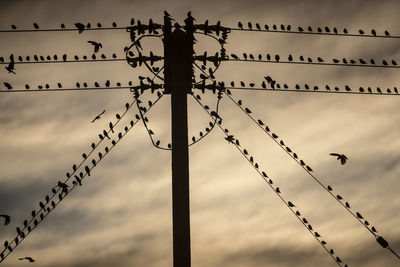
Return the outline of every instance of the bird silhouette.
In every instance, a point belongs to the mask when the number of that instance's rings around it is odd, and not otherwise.
[[[80,34],[84,31],[85,27],[85,25],[81,23],[76,23],[74,24],[77,29],[78,29],[78,33]]]
[[[251,31],[252,29],[252,23],[250,22],[248,22],[248,27]]]
[[[376,36],[376,32],[373,28],[371,31],[371,34],[374,36]]]
[[[238,27],[241,29],[243,29],[243,24],[240,22],[238,22]]]
[[[230,143],[234,144],[234,140],[235,140],[233,135],[227,135],[229,136],[225,137],[225,140],[229,141],[227,142]]]
[[[94,46],[94,53],[100,52],[99,51],[99,49],[102,48],[102,44],[99,42],[91,41],[87,41],[88,43]]]
[[[58,183],[56,187],[60,187],[58,188],[62,189],[62,192],[67,194],[68,192],[68,187],[70,187],[66,184],[60,181],[58,181]],[[33,213],[32,212],[32,216],[35,217]]]
[[[278,56],[280,55],[275,55],[275,58],[276,62],[279,62],[280,57]]]
[[[6,82],[3,82],[3,83],[6,87],[6,88],[10,90],[13,89],[12,85]]]
[[[103,135],[109,139],[110,139],[110,138],[106,130],[103,130]]]
[[[97,120],[101,118],[101,117],[105,112],[105,110],[104,110],[99,114],[91,121],[92,123]]]
[[[384,33],[385,33],[385,36],[390,36],[390,34],[386,29]]]
[[[212,112],[211,110],[210,115],[218,119],[222,120],[222,119],[218,114],[217,112],[213,111]]]
[[[11,73],[16,74],[14,70],[15,70],[14,61],[14,57],[11,57],[11,59],[8,65],[8,66],[5,67],[5,69],[9,72],[7,73]]]
[[[0,216],[1,217],[3,217],[5,219],[4,224],[4,225],[8,225],[9,224],[11,219],[9,215],[3,215],[5,214],[1,215]]]
[[[342,165],[344,165],[346,162],[348,158],[343,154],[334,153],[330,153],[331,156],[333,156],[337,157],[337,160],[340,160]]]
[[[19,258],[19,260],[27,260],[32,263],[32,262],[36,262],[35,261],[32,257],[22,257],[24,258]]]

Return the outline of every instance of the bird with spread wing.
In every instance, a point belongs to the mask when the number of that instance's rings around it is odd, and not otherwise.
[[[344,165],[348,159],[347,156],[346,156],[343,154],[334,153],[330,153],[331,156],[333,156],[337,157],[337,160],[340,160],[342,165]]]

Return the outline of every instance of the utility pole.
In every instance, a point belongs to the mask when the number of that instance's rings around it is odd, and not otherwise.
[[[189,17],[185,20],[186,26],[184,32],[179,25],[175,24],[174,31],[172,32],[171,20],[168,16],[164,16],[164,74],[165,94],[171,94],[172,137],[172,206],[173,228],[173,267],[191,267],[190,234],[190,211],[189,188],[189,162],[188,139],[187,94],[191,93],[193,70],[193,20]]]

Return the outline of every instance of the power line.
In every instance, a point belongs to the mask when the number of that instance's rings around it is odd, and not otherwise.
[[[111,142],[112,146],[110,148],[106,147],[105,154],[99,153],[99,158],[97,162],[94,158],[92,161],[93,165],[92,167],[85,166],[85,173],[81,172],[80,177],[75,176],[76,180],[73,181],[73,185],[70,190],[66,190],[59,194],[59,200],[56,202],[52,201],[53,198],[61,189],[60,185],[58,190],[53,189],[53,195],[47,199],[46,204],[42,205],[38,212],[32,213],[32,217],[30,221],[26,223],[23,229],[17,228],[17,235],[12,241],[8,243],[11,249],[7,247],[0,253],[0,263],[5,260],[10,253],[12,253],[15,248],[37,227],[40,222],[44,220],[47,216],[77,185],[81,185],[82,180],[87,176],[90,176],[90,172],[116,145],[133,127],[135,125],[136,125],[140,118],[135,122],[131,121],[129,125],[124,128],[125,132],[123,134],[122,132],[118,133],[118,137],[117,141],[113,140]],[[74,174],[84,163],[98,146],[106,138],[102,138],[94,147],[92,143],[92,149],[88,155],[84,154],[84,160],[77,166],[73,170],[72,174],[67,174],[67,179],[61,184],[65,184],[72,178]],[[115,127],[122,118],[127,112],[134,103],[136,99],[130,104],[126,105],[126,109],[122,116],[117,114],[117,121],[113,127]],[[157,99],[155,101],[153,106],[162,98],[163,94],[159,94]],[[51,202],[52,208],[48,208],[46,213],[45,206]],[[35,222],[33,228],[29,227],[33,220]],[[35,219],[41,212],[40,221]],[[114,132],[112,127],[107,133]],[[16,244],[13,248],[11,247],[14,242]],[[63,192],[65,192],[65,196],[61,196]],[[28,229],[28,231],[25,235],[25,229]],[[152,106],[150,106],[147,111],[150,110]],[[45,212],[43,216],[41,210]]]
[[[354,213],[351,209],[351,206],[349,202],[345,201],[341,195],[337,195],[335,196],[332,192],[333,190],[331,186],[326,186],[313,174],[313,170],[301,159],[298,156],[292,149],[288,147],[282,139],[278,142],[279,137],[276,133],[272,132],[270,128],[264,124],[264,122],[260,119],[257,120],[252,117],[250,108],[243,107],[242,101],[235,101],[232,96],[230,92],[225,92],[225,96],[226,94],[234,104],[238,107],[261,129],[277,144],[300,166],[323,188],[355,218],[377,239],[384,239],[380,236],[376,234],[376,230],[374,226],[369,227],[370,223],[358,212]],[[389,249],[395,256],[399,258],[396,252],[392,250],[388,243],[385,247],[378,241],[383,247]],[[345,204],[342,203],[345,202]]]
[[[41,32],[75,32],[80,30],[77,28],[49,28],[47,29],[18,29],[0,30],[0,33],[14,33]],[[90,31],[109,30],[125,30],[130,26],[123,26],[119,27],[97,27],[85,28],[84,31]]]
[[[102,58],[96,59],[98,58],[93,59],[88,58],[84,59],[64,60],[54,60],[34,61],[15,61],[14,63],[15,65],[26,64],[43,64],[62,63],[84,63],[103,62],[123,61],[127,61],[127,59],[125,58]],[[0,65],[7,65],[11,62],[0,62]]]
[[[5,83],[4,82],[5,86],[11,86],[11,89],[4,90],[0,90],[0,93],[7,93],[30,92],[44,92],[67,91],[73,91],[108,90],[116,90],[125,89],[123,90],[130,89],[131,91],[138,90],[142,91],[150,89],[152,91],[163,88],[163,85],[159,84],[146,84],[141,81],[139,85],[135,86],[133,85],[132,81],[129,81],[127,86],[123,85],[118,81],[115,86],[111,86],[111,83],[108,79],[105,83],[105,86],[100,86],[99,82],[94,82],[94,87],[89,87],[86,82],[81,83],[77,82],[75,87],[68,88],[64,88],[62,84],[58,83],[57,88],[50,88],[50,84],[40,85],[37,86],[38,89],[31,89],[31,85],[27,84],[25,85],[25,89],[14,89],[9,83]]]
[[[280,61],[266,60],[252,60],[228,58],[229,59],[224,59],[221,61],[228,62],[243,62],[262,63],[283,64],[287,64],[308,65],[329,66],[351,67],[360,67],[381,68],[392,68],[396,69],[400,68],[400,66],[394,61],[392,61],[396,64],[388,65],[378,65],[370,64],[364,63],[366,64],[352,63],[343,63],[337,62],[339,63],[319,62],[295,61],[286,61],[278,60]]]
[[[244,28],[241,22],[239,22],[238,28],[228,28],[229,30],[234,31],[254,32],[265,33],[273,33],[294,34],[313,35],[330,36],[353,37],[377,38],[396,39],[400,38],[400,36],[392,35],[386,30],[381,34],[377,33],[375,29],[370,29],[370,34],[361,29],[356,33],[349,33],[345,27],[341,30],[335,27],[331,28],[327,27],[318,27],[314,31],[311,26],[304,28],[298,25],[297,29],[293,28],[293,31],[291,25],[284,26],[286,25],[281,24],[279,30],[277,25],[266,25],[268,24],[261,25],[257,23],[253,24],[249,22],[247,25],[248,28]]]
[[[309,93],[317,93],[340,94],[368,95],[391,96],[399,96],[397,87],[392,88],[394,89],[387,88],[385,93],[379,86],[375,90],[370,87],[366,89],[363,87],[359,87],[357,91],[353,91],[350,87],[346,88],[332,87],[326,86],[325,88],[314,86],[313,88],[309,87],[309,89],[300,89],[300,87],[295,89],[287,87],[283,88],[261,87],[255,87],[255,83],[249,83],[250,87],[245,85],[243,87],[231,86],[225,86],[225,82],[218,82],[220,83],[206,84],[198,84],[193,87],[201,90],[205,89],[214,90],[218,89],[227,90],[242,90],[253,91],[276,92],[286,92]]]
[[[226,137],[225,139],[230,143],[234,145],[246,159],[258,173],[262,178],[281,200],[289,209],[317,241],[334,261],[340,266],[342,266],[342,261],[339,257],[335,257],[333,249],[329,249],[324,245],[328,244],[324,240],[320,240],[319,237],[321,237],[319,233],[315,231],[311,225],[305,217],[301,217],[301,214],[293,203],[284,199],[281,194],[281,191],[279,187],[272,185],[275,183],[268,176],[265,172],[260,170],[258,164],[253,157],[249,155],[247,149],[242,150],[239,140],[234,138],[230,133],[228,129],[224,129],[221,125],[222,123],[222,119],[220,119],[217,124]],[[204,106],[196,96],[192,95],[199,104],[207,113],[213,119],[213,116]]]

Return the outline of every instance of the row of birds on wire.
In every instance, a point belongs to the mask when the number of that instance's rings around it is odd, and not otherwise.
[[[15,64],[21,63],[24,62],[22,56],[18,56],[18,62],[15,61],[13,53],[9,58],[11,60],[7,63],[5,62],[4,57],[0,57],[0,64],[8,64],[5,68],[8,72],[9,73],[16,74],[15,69]],[[52,58],[50,55],[46,56],[47,57],[35,55],[31,58],[36,62],[51,62],[58,61],[59,57],[55,54]],[[101,42],[89,41],[87,42],[94,46],[94,54],[92,54],[91,59],[93,60],[97,60],[96,54],[102,46]],[[68,58],[67,54],[63,54],[62,57],[62,61],[67,62]],[[25,61],[26,59],[25,63],[30,62],[32,62],[30,56],[26,56]],[[79,56],[75,55],[73,60],[77,61],[80,60]],[[103,54],[99,57],[103,60],[108,58]],[[114,54],[112,54],[112,58],[116,60],[117,56],[114,52]],[[82,58],[84,60],[88,60],[88,58],[85,54]]]
[[[238,81],[240,82],[231,81],[226,83],[224,82],[215,83],[215,89],[238,89],[273,90],[281,90],[294,91],[298,90],[305,91],[311,91],[317,92],[319,91],[334,92],[353,93],[351,92],[370,94],[385,94],[390,95],[399,94],[399,89],[395,86],[392,88],[388,88],[384,89],[379,87],[374,88],[370,86],[364,87],[360,86],[355,88],[348,85],[344,85],[343,87],[327,85],[323,86],[304,84],[296,84],[292,87],[285,83],[281,84],[274,80],[269,76],[265,76],[263,81],[260,84],[261,87],[255,87],[258,85],[254,82],[250,82]],[[200,85],[197,85],[196,88],[200,88]]]
[[[322,64],[326,63],[328,62],[321,57],[317,57],[314,61],[311,57],[298,56],[299,60],[297,62],[292,54],[288,54],[287,61],[283,60],[279,54],[273,55],[267,53],[266,55],[259,54],[256,56],[250,53],[243,53],[241,58],[235,54],[231,54],[231,58],[225,59],[220,60],[230,60],[251,61],[272,62],[291,63],[289,62],[296,63],[308,63],[313,64],[311,63]],[[391,67],[399,65],[395,60],[382,60],[381,65],[379,65],[379,62],[372,59],[368,60],[359,58],[358,60],[344,58],[340,59],[334,58],[330,64],[354,65],[359,66],[359,65],[372,66],[390,66]]]
[[[330,27],[326,26],[313,28],[312,26],[305,27],[299,26],[286,25],[282,24],[279,25],[275,24],[272,25],[248,22],[245,26],[242,22],[237,22],[238,30],[244,30],[273,31],[282,32],[305,33],[336,34],[345,35],[357,35],[361,36],[382,37],[392,37],[388,30],[384,30],[382,35],[379,35],[375,29],[372,29],[367,31],[360,29],[354,33],[350,33],[347,28],[339,29],[335,27]],[[93,28],[100,29],[104,26],[100,23],[96,23],[92,25],[91,23],[84,24],[79,21],[72,26],[80,33],[84,32],[83,31],[92,29]],[[32,24],[32,29],[39,31],[40,27],[37,22]],[[10,29],[14,31],[18,30],[18,26],[14,25],[10,25]],[[64,30],[68,27],[62,22],[59,29]],[[118,28],[117,22],[112,22],[111,27],[114,28]],[[135,20],[132,17],[130,24],[133,25],[135,24]],[[170,17],[169,13],[164,13],[166,17]],[[223,28],[230,29],[234,28],[225,27]]]
[[[145,77],[141,76],[138,77],[140,77],[141,85],[135,86],[134,86],[132,81],[128,81],[127,85],[124,85],[120,82],[115,82],[113,85],[110,80],[106,80],[104,83],[96,82],[98,81],[93,82],[93,86],[87,82],[76,82],[73,89],[88,88],[116,88],[120,87],[125,88],[146,88],[152,85],[147,84],[144,84],[143,81],[149,81],[149,79]],[[25,89],[27,90],[36,88],[40,90],[45,89],[61,89],[66,87],[60,82],[59,82],[55,85],[57,86],[52,86],[49,84],[41,84],[34,86],[30,84],[25,84]],[[4,86],[9,90],[10,90],[14,89],[13,85],[7,82],[3,82]],[[157,85],[160,86],[162,85]]]
[[[136,114],[136,121],[131,120],[128,125],[124,127],[124,131],[117,134],[115,132],[115,127],[132,106],[135,101],[131,103],[126,103],[124,111],[121,116],[118,112],[115,116],[116,120],[114,123],[110,122],[108,130],[104,130],[99,135],[99,140],[97,143],[93,142],[89,153],[83,153],[81,162],[78,164],[73,164],[72,171],[65,174],[66,178],[63,182],[60,179],[55,186],[51,190],[52,194],[46,196],[43,201],[39,201],[39,209],[32,210],[30,220],[26,219],[23,223],[23,227],[17,227],[16,229],[17,235],[11,242],[5,241],[4,245],[4,249],[0,254],[0,263],[19,245],[22,240],[26,238],[53,209],[77,186],[81,186],[84,179],[87,177],[91,176],[91,171],[116,145],[141,118]],[[96,156],[91,159],[91,166],[87,165],[83,166],[99,146],[105,139],[111,140],[111,146],[105,146],[104,153],[98,152],[96,160]],[[11,219],[9,215],[0,215],[0,217],[4,217],[6,226],[10,223]],[[159,93],[155,102],[149,105],[145,112],[149,110],[163,95]],[[92,120],[92,123],[101,118],[105,111],[103,111]],[[116,141],[110,139],[110,135],[115,133],[117,137]],[[72,178],[72,187],[67,183]],[[58,200],[53,200],[53,199],[58,193]],[[79,172],[81,166],[83,170]],[[29,260],[28,258],[20,258]],[[33,226],[30,225],[33,221]]]
[[[269,126],[264,123],[262,119],[255,119],[252,115],[252,111],[247,107],[243,107],[243,100],[235,100],[230,96],[231,92],[227,93],[230,98],[246,115],[250,117],[253,122],[255,123],[289,155],[301,166],[309,173],[313,172],[312,168],[301,159],[296,152],[295,152],[286,144],[284,140],[280,138],[276,133],[272,132]],[[345,165],[349,157],[341,153],[331,153],[329,155],[334,157],[342,164],[340,165]],[[349,209],[351,208],[350,203],[346,201],[344,201],[342,196],[338,194],[335,196],[337,200],[345,202],[345,207]],[[365,218],[358,212],[356,212],[356,217],[361,220]],[[333,187],[329,185],[325,187],[329,191],[333,191]],[[363,223],[368,226],[371,224],[368,221],[364,220]],[[375,233],[377,232],[375,227],[372,225],[371,230]],[[245,154],[248,155],[248,151],[244,151]]]
[[[299,26],[297,28],[290,25],[286,25],[282,24],[278,25],[274,24],[270,26],[266,24],[262,25],[258,23],[254,23],[250,22],[247,23],[247,29],[242,22],[237,22],[238,29],[243,30],[247,30],[270,31],[278,31],[282,32],[284,31],[288,32],[309,33],[314,33],[337,34],[342,34],[347,35],[347,34],[363,36],[373,36],[375,37],[380,36],[375,29],[371,29],[369,34],[365,31],[361,29],[354,33],[349,33],[346,27],[340,30],[335,27],[331,28],[327,26],[323,27],[318,27],[314,28],[314,30],[312,26],[305,27]],[[388,30],[384,30],[384,36],[389,37],[391,36]]]
[[[76,30],[80,33],[87,29],[97,28],[101,28],[104,26],[100,23],[96,23],[92,25],[91,23],[84,24],[80,22],[74,23],[74,25]],[[40,30],[41,29],[37,22],[32,24],[32,29],[36,30]],[[9,26],[11,30],[18,30],[18,27],[15,25],[13,24]],[[59,29],[65,29],[67,28],[65,24],[63,23],[61,23]],[[111,27],[113,28],[117,28],[118,26],[116,22],[112,22]]]
[[[310,166],[306,164],[303,160],[299,158],[297,153],[296,153],[275,133],[271,131],[270,127],[265,124],[261,119],[255,119],[252,114],[252,111],[248,107],[244,107],[242,100],[234,100],[232,96],[232,92],[228,89],[225,93],[247,116],[273,140],[293,159],[315,180],[333,197],[355,217],[362,225],[368,229],[371,234],[375,237],[378,244],[385,248],[390,250],[398,257],[396,253],[390,248],[389,244],[383,237],[378,235],[376,228],[369,223],[359,211],[355,212],[351,210],[351,206],[349,202],[344,200],[344,198],[339,194],[334,194],[332,186],[329,185],[325,186],[313,173],[313,171]],[[341,153],[331,153],[328,155],[335,157],[339,162],[340,160],[341,165],[345,165],[349,157]],[[248,152],[244,150],[243,153],[248,156]],[[273,79],[269,76],[267,76],[269,81]],[[253,162],[250,157],[250,162],[254,163]]]
[[[255,169],[263,179],[278,196],[305,227],[316,239],[325,250],[326,250],[339,266],[342,266],[342,260],[337,256],[335,254],[334,250],[326,247],[327,243],[321,236],[313,227],[309,222],[300,212],[296,206],[292,201],[288,201],[283,198],[281,189],[276,184],[267,174],[265,171],[261,170],[260,166],[246,148],[243,148],[239,140],[232,135],[228,129],[222,127],[222,119],[219,114],[218,116],[219,117],[218,124],[225,135],[224,139],[229,143],[234,145]],[[197,101],[209,115],[210,117],[214,117],[216,115],[211,115],[213,111],[209,111],[201,102],[200,97],[194,96]],[[274,136],[278,137],[274,133]]]

